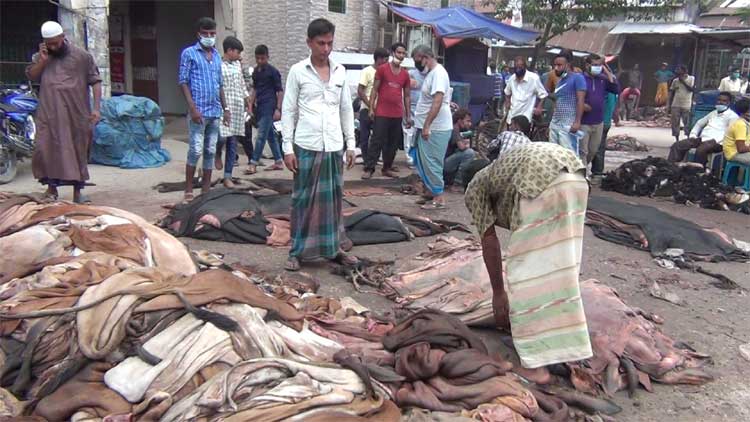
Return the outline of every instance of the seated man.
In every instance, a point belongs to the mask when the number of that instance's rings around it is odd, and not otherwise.
[[[721,92],[717,100],[716,109],[695,123],[689,135],[688,139],[676,142],[671,146],[668,159],[673,162],[678,162],[683,161],[688,151],[692,148],[696,148],[695,161],[696,162],[706,166],[709,154],[720,152],[722,151],[722,144],[725,134],[731,123],[739,117],[735,112],[728,108],[732,100],[732,95],[728,92]]]
[[[496,139],[491,142],[488,147],[488,157],[490,161],[495,161],[498,157],[503,155],[513,148],[525,144],[533,142],[529,138],[531,127],[529,120],[523,115],[519,115],[512,118],[509,130],[503,132],[498,135]]]
[[[456,139],[451,139],[451,144],[455,144],[455,148],[451,155],[446,157],[444,165],[443,177],[446,185],[463,186],[462,175],[467,164],[474,159],[476,152],[470,146],[470,139],[462,136],[460,131],[463,127],[464,130],[471,127],[471,115],[468,115],[463,119],[468,120],[468,127],[465,122],[457,126],[461,121],[454,126],[454,136]],[[461,113],[460,109],[456,114]]]
[[[723,150],[726,160],[737,162],[750,166],[750,99],[743,98],[737,101],[735,108],[737,112],[741,117],[733,122],[728,129],[723,141]]]
[[[462,139],[461,134],[471,130],[472,126],[472,117],[469,110],[465,108],[460,108],[452,113],[453,128],[450,141],[447,148],[445,158],[451,156],[457,149],[458,140]],[[469,135],[472,136],[471,131]]]

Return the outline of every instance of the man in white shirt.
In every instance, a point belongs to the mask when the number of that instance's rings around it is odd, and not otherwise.
[[[285,268],[289,271],[299,271],[301,260],[334,259],[345,265],[357,265],[357,258],[344,253],[344,245],[351,244],[345,237],[342,214],[343,202],[343,162],[345,149],[347,169],[353,168],[355,143],[353,115],[350,92],[347,85],[345,67],[329,59],[334,40],[335,26],[326,19],[316,19],[309,24],[307,32],[307,44],[311,51],[310,57],[292,66],[288,74],[283,104],[282,121],[284,162],[287,168],[294,173],[294,185],[292,195],[291,230],[292,245]]]
[[[413,57],[416,68],[427,73],[421,89],[421,95],[417,104],[415,115],[415,126],[418,131],[416,145],[410,152],[421,179],[430,195],[419,201],[422,209],[433,210],[445,208],[444,194],[444,160],[453,129],[453,122],[450,106],[452,91],[448,74],[444,67],[437,62],[435,54],[431,48],[425,45],[421,45],[414,49]]]
[[[691,148],[696,148],[695,158],[694,161],[706,166],[709,154],[722,152],[722,144],[726,131],[732,122],[740,117],[733,110],[729,109],[732,99],[732,94],[728,92],[721,92],[717,100],[716,109],[695,123],[689,135],[688,139],[676,142],[671,146],[668,160],[675,162],[679,162],[684,160],[685,156]]]
[[[743,80],[740,74],[740,70],[735,68],[731,68],[729,74],[729,75],[721,80],[718,90],[721,91],[725,91],[733,93],[739,93],[743,94],[747,91],[748,85],[748,81]]]
[[[539,77],[536,73],[531,72],[526,70],[526,60],[522,57],[515,57],[515,65],[514,74],[509,77],[505,87],[505,102],[504,106],[506,113],[506,117],[503,123],[503,128],[510,124],[512,118],[519,115],[523,115],[531,122],[533,114],[541,115],[542,111],[542,100],[548,96],[548,94]]]

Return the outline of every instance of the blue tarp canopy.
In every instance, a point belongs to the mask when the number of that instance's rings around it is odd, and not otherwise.
[[[513,44],[528,44],[535,40],[539,35],[536,31],[531,31],[505,24],[485,16],[470,9],[460,6],[437,9],[426,9],[389,3],[387,7],[395,14],[411,22],[431,26],[438,37],[445,38],[483,38],[503,40]]]

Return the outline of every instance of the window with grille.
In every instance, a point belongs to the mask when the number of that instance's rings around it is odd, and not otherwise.
[[[330,12],[346,14],[346,0],[328,0],[328,9]]]

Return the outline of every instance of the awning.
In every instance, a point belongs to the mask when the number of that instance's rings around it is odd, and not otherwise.
[[[613,29],[609,31],[609,35],[630,34],[652,34],[671,35],[690,34],[700,32],[701,28],[695,25],[686,23],[618,23]]]
[[[717,29],[715,30],[703,30],[698,35],[703,38],[709,38],[724,41],[730,41],[745,47],[750,47],[750,30],[744,29],[737,30],[735,29]]]
[[[438,9],[429,9],[386,3],[387,7],[395,14],[413,23],[431,26],[437,37],[444,38],[452,38],[456,39],[475,38],[500,39],[510,43],[519,44],[527,44],[533,42],[538,36],[537,32],[514,27],[489,18],[470,9],[460,6]]]
[[[750,19],[739,15],[710,15],[704,14],[698,19],[697,23],[701,28],[720,29],[745,29],[750,31]]]
[[[602,56],[613,55],[618,55],[623,47],[625,40],[625,36],[621,35],[612,35],[610,32],[616,24],[612,24],[590,25],[583,26],[579,31],[568,31],[549,40],[547,44],[551,46],[569,49],[575,51],[590,53],[595,53]]]

